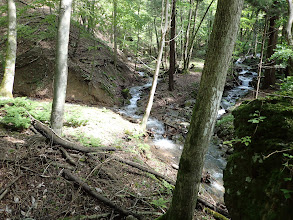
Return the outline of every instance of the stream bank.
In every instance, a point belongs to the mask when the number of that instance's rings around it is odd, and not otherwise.
[[[175,75],[175,86],[178,89],[172,92],[167,90],[167,82],[163,77],[159,83],[155,97],[156,101],[153,106],[152,115],[148,122],[147,127],[153,135],[153,139],[150,143],[153,147],[155,153],[163,156],[174,168],[178,168],[180,158],[183,147],[184,140],[188,130],[190,118],[191,118],[193,107],[196,101],[196,95],[199,84],[200,76],[199,72],[188,75]],[[230,155],[230,149],[226,146],[221,144],[222,140],[214,136],[206,155],[203,173],[203,183],[201,186],[200,193],[207,194],[215,204],[220,203],[224,204],[223,171],[226,165],[227,151]],[[225,91],[221,104],[221,108],[218,114],[218,119],[235,105],[239,98],[243,97],[252,89],[251,82],[257,74],[248,66],[244,64],[239,59],[235,64],[239,71],[237,83],[240,84]],[[121,113],[138,120],[142,117],[147,101],[149,90],[151,86],[151,79],[142,72],[138,73],[146,83],[141,86],[137,86],[130,88],[129,92],[131,96],[130,103],[120,110]]]

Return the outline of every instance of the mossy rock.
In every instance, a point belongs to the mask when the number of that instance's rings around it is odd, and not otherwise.
[[[241,143],[234,144],[234,153],[229,157],[227,166],[224,172],[225,202],[232,219],[264,219],[268,220],[273,219],[293,219],[292,211],[293,203],[293,195],[291,192],[291,198],[285,198],[282,189],[293,190],[293,182],[284,180],[292,175],[288,169],[284,167],[285,158],[282,153],[275,153],[268,157],[271,153],[289,148],[293,146],[293,106],[292,99],[286,98],[274,97],[245,103],[232,112],[234,116],[235,135],[239,138],[247,136],[251,136],[251,143],[247,146]],[[265,116],[266,118],[254,124],[249,121],[258,110],[260,116]],[[293,154],[291,150],[290,154]]]
[[[234,116],[230,113],[226,115],[225,115],[219,120],[217,120],[215,128],[215,132],[219,138],[223,139],[221,140],[227,141],[233,139],[234,135],[234,126],[233,122],[234,120]]]
[[[125,88],[123,89],[122,89],[121,93],[124,99],[129,99],[131,97],[129,88]]]

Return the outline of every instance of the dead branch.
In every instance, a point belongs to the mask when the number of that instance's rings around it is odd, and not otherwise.
[[[139,219],[142,219],[142,217],[136,213],[129,211],[125,209],[114,204],[113,202],[99,194],[90,188],[90,186],[85,183],[79,178],[71,173],[70,171],[65,169],[63,172],[65,174],[65,178],[69,180],[73,181],[76,183],[89,194],[95,198],[99,200],[105,204],[113,208],[125,216],[133,215]]]
[[[60,145],[65,148],[68,149],[82,152],[86,153],[90,152],[107,151],[115,151],[118,149],[111,147],[104,147],[94,148],[85,147],[76,143],[71,142],[62,138],[58,135],[50,128],[44,124],[37,120],[33,118],[32,123],[32,124],[36,130],[42,134],[44,136],[49,139],[56,145]]]
[[[22,174],[16,178],[12,181],[4,188],[0,190],[0,201],[3,197],[4,199],[4,197],[8,192],[10,187],[17,181],[18,181],[19,178],[23,176]]]
[[[174,181],[167,177],[147,167],[141,165],[137,163],[123,159],[118,157],[116,157],[112,158],[120,162],[131,166],[141,170],[152,174],[159,178],[163,179],[169,183],[175,185],[175,181]]]
[[[10,190],[6,189],[0,194],[0,201],[3,199],[8,192]]]
[[[109,216],[110,215],[112,214],[110,213],[104,213],[102,214],[97,214],[91,215],[85,216],[87,215],[81,215],[80,217],[80,215],[70,218],[70,220],[88,220],[92,219],[97,220],[95,219],[105,218]]]
[[[64,157],[65,157],[69,164],[76,166],[78,164],[76,162],[68,153],[63,147],[60,147],[60,149]]]
[[[74,170],[74,167],[66,165],[67,164],[64,164],[56,162],[54,162],[50,163],[54,166],[59,167],[57,168],[62,168],[70,170]]]

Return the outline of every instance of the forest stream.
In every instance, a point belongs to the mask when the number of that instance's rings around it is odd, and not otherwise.
[[[226,163],[225,153],[218,144],[211,143],[206,154],[203,172],[208,178],[208,184],[204,183],[201,186],[200,193],[206,191],[216,203],[224,203],[224,192],[225,190],[223,184],[223,170],[225,169]],[[221,108],[218,112],[218,119],[237,103],[235,102],[240,98],[246,95],[249,91],[253,89],[251,86],[251,82],[257,75],[257,73],[253,72],[249,66],[243,64],[240,59],[234,64],[240,71],[238,74],[239,85],[232,89],[224,92],[221,104]],[[164,137],[165,131],[165,127],[164,123],[154,118],[150,117],[147,124],[147,129],[152,131],[154,133],[154,137],[151,142],[157,149],[173,161],[174,166],[178,165],[183,147],[183,145],[174,143],[174,141]],[[143,117],[136,114],[138,109],[137,102],[141,97],[143,90],[144,90],[152,86],[152,78],[148,77],[144,72],[139,72],[140,77],[147,77],[147,83],[141,86],[135,86],[130,88],[129,92],[131,96],[130,103],[121,109],[120,108],[120,113],[135,119],[140,119]]]

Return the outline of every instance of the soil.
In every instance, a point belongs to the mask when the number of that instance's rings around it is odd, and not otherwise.
[[[21,219],[25,218],[38,219],[125,219],[125,216],[91,196],[72,181],[66,179],[63,172],[65,168],[90,186],[92,190],[107,198],[119,206],[133,212],[137,212],[146,219],[154,219],[167,210],[171,197],[170,185],[141,170],[121,163],[113,158],[117,157],[132,161],[161,173],[175,181],[176,171],[162,155],[156,154],[153,147],[149,148],[145,143],[145,137],[137,135],[139,128],[138,124],[131,123],[109,109],[68,104],[65,108],[67,112],[79,111],[82,118],[90,119],[84,126],[76,127],[64,127],[64,138],[73,141],[76,133],[83,133],[89,138],[93,136],[102,141],[94,147],[105,146],[117,147],[117,151],[111,153],[103,152],[91,155],[71,150],[66,150],[75,162],[75,166],[68,162],[60,150],[60,146],[54,145],[39,133],[35,133],[33,128],[22,131],[14,131],[0,126],[0,176],[0,183],[1,189],[8,189],[7,195],[1,190],[0,195],[5,195],[0,200],[0,207],[1,219]],[[207,216],[200,208],[195,212],[195,219],[201,219]]]

